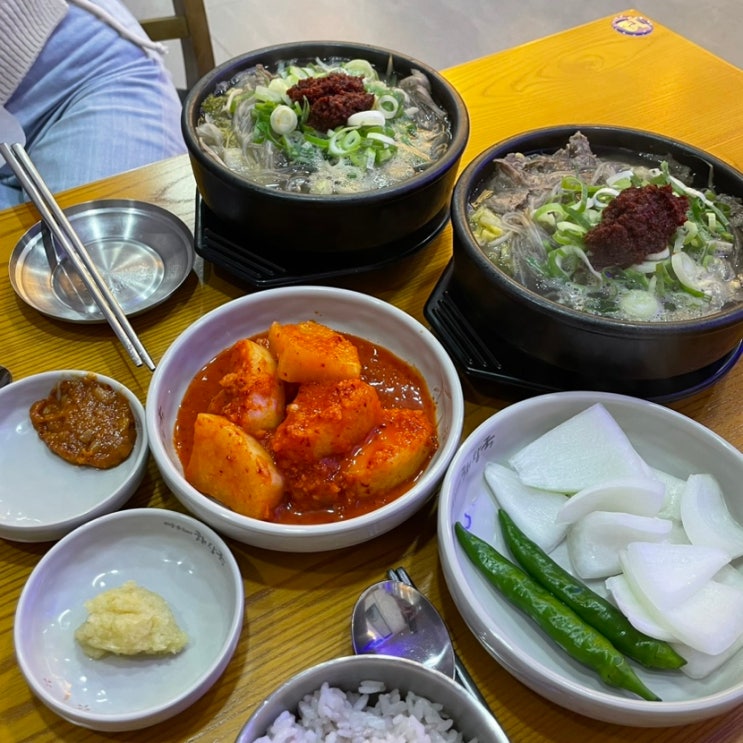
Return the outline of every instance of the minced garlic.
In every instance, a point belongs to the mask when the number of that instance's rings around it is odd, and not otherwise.
[[[155,655],[176,654],[184,648],[188,641],[187,635],[178,626],[168,604],[161,596],[138,585],[133,581],[127,581],[122,586],[107,591],[85,602],[89,615],[87,619],[75,632],[75,638],[90,657],[98,659],[109,653],[120,655]]]

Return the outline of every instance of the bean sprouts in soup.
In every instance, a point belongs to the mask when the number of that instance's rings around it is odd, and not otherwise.
[[[554,301],[574,309],[626,321],[662,321],[687,320],[712,314],[732,303],[743,301],[743,249],[741,243],[743,208],[740,199],[691,186],[688,169],[675,163],[639,156],[635,162],[622,162],[595,156],[586,137],[577,131],[563,149],[549,155],[512,153],[495,161],[493,174],[470,205],[469,219],[475,238],[490,261],[525,286]]]
[[[237,74],[228,83],[221,83],[204,101],[196,130],[202,149],[231,170],[260,185],[293,193],[342,194],[362,192],[395,185],[430,167],[446,152],[452,137],[448,113],[432,98],[430,80],[418,69],[400,80],[393,70],[379,72],[366,60],[345,60],[334,58],[309,62],[288,61],[277,64],[275,71],[258,64]]]

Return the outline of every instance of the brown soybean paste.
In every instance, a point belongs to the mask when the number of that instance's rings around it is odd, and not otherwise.
[[[133,449],[136,438],[136,426],[133,414],[126,398],[107,384],[100,382],[92,375],[62,380],[51,391],[49,396],[33,403],[30,409],[30,418],[37,433],[51,451],[72,464],[107,469],[114,467],[128,458]]]

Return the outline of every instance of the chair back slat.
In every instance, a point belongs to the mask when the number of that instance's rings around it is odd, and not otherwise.
[[[173,0],[174,15],[138,20],[152,41],[160,41],[179,40],[182,48],[186,83],[188,89],[215,66],[213,50],[206,11],[202,0]]]

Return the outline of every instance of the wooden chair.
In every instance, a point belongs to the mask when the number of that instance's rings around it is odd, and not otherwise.
[[[183,53],[187,89],[191,87],[205,74],[215,66],[213,50],[209,31],[208,22],[203,0],[172,0],[174,15],[147,19],[139,19],[141,26],[153,41],[179,40]]]

